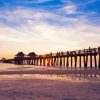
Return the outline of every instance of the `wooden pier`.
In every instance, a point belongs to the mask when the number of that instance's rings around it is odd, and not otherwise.
[[[100,47],[96,48],[90,48],[90,47],[87,49],[73,51],[61,52],[53,53],[42,55],[35,55],[37,56],[33,55],[34,56],[30,55],[32,56],[27,55],[27,56],[24,55],[20,57],[21,56],[17,56],[14,58],[15,64],[21,63],[22,64],[36,65],[39,66],[37,65],[42,66],[54,66],[64,68],[70,68],[68,67],[73,68],[100,68]]]

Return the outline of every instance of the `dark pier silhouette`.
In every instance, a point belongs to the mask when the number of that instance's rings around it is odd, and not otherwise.
[[[2,58],[0,61],[2,63],[15,63],[14,59],[8,59]]]
[[[90,47],[87,49],[73,51],[61,52],[53,53],[42,55],[36,55],[35,52],[32,52],[27,55],[26,55],[22,52],[20,52],[16,55],[15,55],[14,59],[8,59],[11,61],[15,63],[16,64],[27,64],[32,65],[47,66],[54,66],[62,68],[73,68],[71,69],[75,68],[73,69],[81,68],[79,69],[84,68],[99,68],[100,70],[100,47],[96,48],[90,48]]]

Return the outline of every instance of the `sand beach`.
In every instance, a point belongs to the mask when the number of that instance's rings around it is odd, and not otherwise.
[[[37,68],[33,70],[31,70],[32,66],[28,66],[30,67],[28,69],[27,66],[20,66],[20,72],[17,68],[19,68],[18,66],[12,65],[10,65],[14,67],[5,67],[8,65],[2,65],[6,68],[5,69],[0,71],[0,100],[100,100],[100,74],[99,76],[100,71],[98,70],[89,70],[83,71],[85,70],[76,70],[78,71],[72,70],[64,70],[49,68],[50,69],[46,68]],[[88,72],[88,74],[87,76],[86,71]],[[11,69],[9,68],[13,68],[13,70]],[[48,74],[46,73],[49,72]],[[9,64],[8,66],[10,66]],[[81,73],[83,74],[80,74]]]

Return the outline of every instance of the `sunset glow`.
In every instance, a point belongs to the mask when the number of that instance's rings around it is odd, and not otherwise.
[[[44,54],[52,52],[62,51],[73,50],[88,48],[89,46],[93,47],[97,47],[100,46],[100,1],[98,0],[23,0],[23,2],[20,0],[0,0],[0,59],[4,57],[7,58],[12,58],[17,52],[22,51],[26,54],[30,52],[36,52],[36,54]]]

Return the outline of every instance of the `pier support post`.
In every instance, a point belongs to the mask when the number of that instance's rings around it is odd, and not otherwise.
[[[73,62],[72,59],[72,55],[71,57],[71,69],[72,67]]]
[[[48,64],[46,65],[50,66],[50,58],[48,58]]]
[[[75,57],[74,55],[75,63],[75,70],[77,66],[77,59],[76,50],[75,53]]]
[[[99,53],[99,58],[98,67],[100,70],[100,55]]]
[[[54,67],[56,64],[56,57],[54,57]]]
[[[43,66],[45,66],[45,57],[43,60]]]
[[[62,67],[62,57],[60,57],[60,67]]]
[[[81,70],[81,57],[80,53],[81,55],[81,50],[78,51],[79,57],[79,67]]]
[[[94,55],[94,58],[95,68],[97,68],[97,64],[96,55]]]
[[[57,68],[59,65],[59,58],[57,56]]]
[[[84,68],[87,68],[88,56],[89,55],[85,55],[83,56],[84,62]]]
[[[75,70],[77,66],[77,56],[75,54]]]
[[[65,68],[65,57],[63,57],[63,65]]]
[[[81,56],[79,56],[79,66],[81,69]]]
[[[42,59],[40,57],[40,67],[42,64]]]
[[[66,68],[67,67],[68,69],[69,63],[69,56],[67,56]]]
[[[100,47],[98,47],[98,54],[99,56],[98,61],[99,59],[98,63],[98,67],[100,70]]]
[[[53,56],[51,59],[51,66],[53,66]]]
[[[90,68],[94,67],[92,65],[92,55],[90,55]]]
[[[85,66],[87,67],[88,63],[88,53],[86,56]]]
[[[31,60],[29,58],[29,66],[31,64]]]
[[[39,61],[39,59],[36,59],[36,65],[38,65]]]
[[[33,58],[31,64],[33,65]]]

